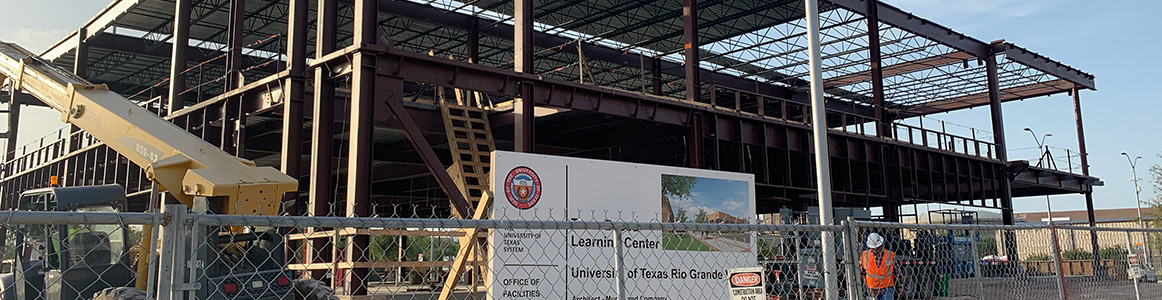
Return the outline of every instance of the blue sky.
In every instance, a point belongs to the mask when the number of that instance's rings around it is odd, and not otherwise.
[[[917,0],[885,0],[890,4],[986,42],[1003,39],[1095,75],[1098,90],[1080,92],[1092,175],[1102,178],[1106,185],[1094,191],[1094,203],[1099,208],[1123,208],[1135,206],[1129,166],[1121,151],[1144,157],[1139,161],[1138,176],[1149,181],[1148,166],[1162,162],[1157,156],[1162,150],[1162,131],[1156,123],[1162,111],[1162,102],[1152,89],[1162,78],[1158,73],[1162,60],[1156,53],[1160,38],[1158,18],[1152,13],[1162,9],[1162,2],[1155,1],[967,0],[922,1]],[[1068,95],[1063,94],[1004,104],[1006,135],[1010,149],[1036,148],[1033,137],[1022,129],[1029,126],[1039,134],[1053,133],[1046,143],[1052,146],[1078,150],[1072,100]],[[933,117],[991,131],[987,108],[937,115]],[[1085,210],[1084,198],[1079,195],[1052,196],[1053,210]],[[1045,211],[1044,197],[1015,199],[1015,211]],[[1009,152],[1009,159],[1036,159],[1037,150],[1014,150]],[[1143,200],[1153,196],[1153,188],[1143,185]]]
[[[749,208],[749,189],[746,181],[729,180],[699,177],[691,192],[689,199],[670,199],[671,203],[675,208],[675,214],[678,209],[683,209],[687,211],[687,215],[693,220],[699,209],[705,209],[708,214],[720,211],[741,218],[751,218],[752,214],[747,212]]]
[[[1160,46],[1157,17],[1151,13],[1162,10],[1162,1],[997,0],[884,0],[890,4],[986,42],[1003,39],[1097,76],[1098,91],[1081,92],[1092,174],[1103,179],[1106,185],[1095,190],[1094,197],[1098,208],[1134,207],[1133,189],[1126,160],[1119,154],[1124,151],[1144,157],[1139,162],[1139,177],[1148,179],[1147,166],[1162,162],[1156,155],[1162,152],[1162,134],[1155,122],[1162,112],[1162,101],[1149,89],[1161,82],[1162,57],[1155,53]],[[11,12],[0,19],[0,40],[17,42],[35,51],[44,49],[88,20],[110,2],[102,0],[72,0],[38,1],[0,0],[0,5]],[[1039,133],[1053,133],[1047,142],[1052,146],[1077,150],[1077,143],[1071,98],[1063,94],[1004,104],[1006,134],[1010,150],[1010,159],[1033,159],[1038,155],[1033,138],[1021,128],[1030,127]],[[45,110],[26,110],[20,144],[30,142],[61,127],[58,113]],[[991,131],[987,109],[979,108],[932,116],[938,119]],[[1085,209],[1083,198],[1077,195],[1053,196],[1054,210]],[[1044,197],[1015,200],[1017,212],[1045,211]],[[1153,188],[1144,185],[1142,198],[1153,198]]]

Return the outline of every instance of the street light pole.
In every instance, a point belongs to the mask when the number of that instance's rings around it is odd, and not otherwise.
[[[1125,156],[1131,167],[1132,177],[1130,180],[1134,183],[1136,204],[1138,217],[1138,221],[1140,228],[1145,229],[1144,221],[1141,207],[1140,194],[1141,190],[1138,181],[1139,179],[1136,174],[1136,161],[1141,158],[1141,156],[1137,156],[1131,160],[1129,155],[1125,152],[1122,152],[1121,155]],[[1146,256],[1144,260],[1146,265],[1150,266],[1150,251],[1149,247],[1150,243],[1148,234],[1143,231],[1144,250]]]
[[[1033,137],[1038,146],[1039,154],[1038,162],[1037,166],[1042,168],[1043,161],[1046,155],[1047,150],[1045,145],[1045,141],[1046,141],[1048,137],[1053,136],[1051,133],[1047,133],[1042,136],[1039,141],[1037,136],[1031,128],[1024,128],[1024,130],[1030,133]]]
[[[1024,128],[1024,130],[1030,133],[1033,137],[1038,146],[1039,153],[1039,157],[1037,166],[1040,167],[1042,166],[1042,161],[1045,157],[1046,148],[1045,143],[1048,137],[1053,135],[1049,133],[1044,134],[1040,140],[1038,140],[1037,136],[1031,128]],[[1049,222],[1053,222],[1052,208],[1051,210],[1050,195],[1045,195],[1046,199],[1047,211],[1047,217]]]

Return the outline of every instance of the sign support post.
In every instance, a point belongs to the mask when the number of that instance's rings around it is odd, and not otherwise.
[[[834,225],[831,194],[831,174],[830,170],[827,131],[826,109],[823,91],[823,81],[822,76],[818,0],[805,0],[805,10],[807,29],[809,54],[812,121],[817,179],[818,201],[821,225]],[[821,240],[822,259],[827,300],[835,300],[839,298],[835,257],[834,233],[829,231],[822,231]]]

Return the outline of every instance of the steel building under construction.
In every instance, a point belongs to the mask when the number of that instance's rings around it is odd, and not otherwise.
[[[294,215],[466,217],[489,186],[489,154],[492,149],[750,173],[755,175],[758,214],[785,208],[803,209],[816,203],[807,43],[803,1],[722,1],[718,0],[616,1],[288,0],[117,0],[40,55],[94,83],[101,83],[223,150],[299,179],[298,192],[285,195],[285,210]],[[1007,41],[984,42],[877,0],[820,1],[821,56],[834,205],[846,207],[882,207],[884,221],[900,221],[909,205],[934,202],[1000,210],[1005,224],[1013,224],[1013,197],[1084,193],[1092,214],[1091,190],[1102,182],[1088,173],[1079,91],[1095,89],[1094,76]],[[9,118],[2,187],[5,210],[22,191],[49,185],[51,176],[59,176],[61,186],[119,184],[125,188],[131,212],[149,208],[151,183],[142,169],[75,126],[27,145],[16,145],[21,107],[45,105],[30,95],[5,87]],[[1064,93],[1073,95],[1079,140],[1079,168],[1012,161],[1007,156],[1002,103]],[[991,111],[991,128],[956,135],[938,126],[909,125],[902,120],[977,107]],[[306,252],[311,262],[339,259],[315,250]]]

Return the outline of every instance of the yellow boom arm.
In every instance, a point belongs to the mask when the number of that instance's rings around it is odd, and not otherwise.
[[[167,190],[183,204],[192,205],[194,196],[219,197],[219,213],[245,215],[276,215],[284,193],[297,189],[297,180],[271,167],[256,167],[253,162],[233,156],[109,90],[105,85],[93,84],[71,73],[44,61],[29,51],[15,44],[0,42],[0,83],[7,76],[13,91],[24,90],[62,113],[62,120],[83,129],[108,146],[144,169],[148,178],[158,183],[162,190]]]

